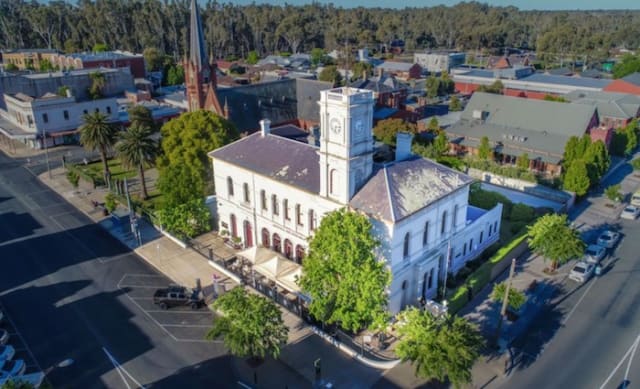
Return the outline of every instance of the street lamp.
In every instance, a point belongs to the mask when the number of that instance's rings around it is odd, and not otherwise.
[[[51,366],[44,371],[44,376],[46,376],[50,373],[57,368],[63,368],[67,367],[71,365],[75,362],[72,358],[68,358],[64,360],[59,362],[58,363]]]
[[[48,173],[49,179],[52,179],[52,175],[50,167],[49,157],[45,130],[43,127],[42,134],[42,139],[45,152],[45,156],[47,169]]]

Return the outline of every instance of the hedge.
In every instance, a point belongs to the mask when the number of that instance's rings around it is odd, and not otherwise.
[[[79,177],[92,184],[94,189],[105,184],[104,179],[97,177],[92,176],[94,175],[89,174],[82,169],[75,165],[71,164],[66,165],[67,170],[71,172],[75,172]]]
[[[519,245],[528,237],[526,232],[521,235],[514,238],[506,245],[502,247],[490,258],[467,277],[464,285],[459,287],[455,292],[449,303],[449,313],[455,313],[459,310],[468,302],[467,294],[470,287],[474,297],[486,285],[491,281],[491,274],[494,267],[503,260]]]

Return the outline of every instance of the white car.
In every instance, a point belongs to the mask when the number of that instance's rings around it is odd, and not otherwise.
[[[589,280],[593,274],[595,269],[595,264],[582,261],[576,264],[569,274],[569,278],[573,280],[578,282],[583,283]]]
[[[6,345],[9,339],[9,335],[8,331],[4,330],[5,329],[0,329],[0,345]]]
[[[601,233],[597,240],[597,244],[603,247],[608,248],[613,248],[617,243],[620,238],[620,234],[617,232],[609,230],[606,230],[602,233]]]
[[[585,253],[585,261],[592,263],[598,263],[605,257],[606,253],[606,248],[602,246],[594,244],[591,244],[586,248]]]
[[[633,220],[637,219],[639,214],[640,214],[640,210],[637,206],[629,205],[623,209],[623,210],[620,215],[620,217],[624,219]]]
[[[640,207],[640,191],[638,191],[634,193],[633,194],[631,198],[630,203],[633,206]]]

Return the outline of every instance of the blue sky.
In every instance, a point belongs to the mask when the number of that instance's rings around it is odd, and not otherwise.
[[[554,10],[579,9],[583,10],[604,9],[640,9],[640,1],[636,0],[610,0],[606,1],[600,0],[491,0],[489,1],[481,1],[491,5],[502,6],[507,6],[512,5],[524,10],[538,9],[541,10]],[[336,0],[331,1],[321,0],[316,0],[317,3],[323,4],[332,3],[337,6],[346,7],[355,7],[359,6],[370,7],[390,7],[394,8],[415,7],[433,6],[442,4],[447,5],[454,5],[460,1],[432,0]],[[294,5],[309,4],[312,0],[287,0],[286,3]],[[254,0],[222,0],[222,2],[230,2],[238,4],[248,4],[254,1]],[[284,4],[284,1],[272,0],[255,0],[256,4],[257,3]]]

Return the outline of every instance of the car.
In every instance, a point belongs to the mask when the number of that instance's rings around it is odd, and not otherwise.
[[[583,283],[589,280],[593,274],[595,269],[595,264],[582,261],[576,264],[571,271],[569,275],[569,278],[575,281]]]
[[[0,363],[3,363],[7,361],[12,360],[15,354],[15,349],[10,345],[3,345],[5,346],[0,346]]]
[[[625,207],[621,213],[620,217],[624,219],[633,220],[637,218],[640,213],[640,208],[636,206],[630,205],[629,205]]]
[[[0,329],[0,345],[6,345],[9,339],[9,335],[8,331],[4,330],[5,329]]]
[[[606,253],[606,248],[602,246],[595,244],[591,244],[586,248],[585,253],[585,261],[592,263],[598,263],[605,257]]]
[[[638,192],[633,193],[632,197],[631,195],[630,203],[631,205],[636,207],[640,207],[640,191],[636,191]]]
[[[605,230],[605,231],[601,233],[597,240],[597,244],[603,247],[608,248],[613,248],[617,243],[620,238],[620,233],[613,231],[609,230]]]
[[[2,362],[0,366],[0,378],[12,378],[23,375],[26,370],[26,365],[24,361],[20,359],[21,360],[14,360],[10,361]]]
[[[165,310],[171,307],[180,306],[189,306],[194,310],[206,305],[204,299],[204,297],[201,291],[197,289],[191,289],[178,285],[170,285],[169,287],[156,290],[153,296],[153,303],[157,305],[162,309]]]

